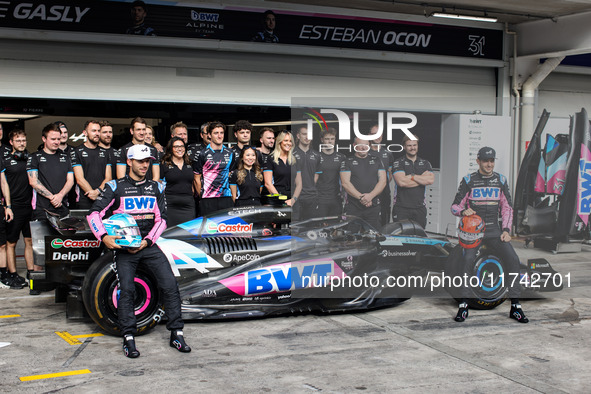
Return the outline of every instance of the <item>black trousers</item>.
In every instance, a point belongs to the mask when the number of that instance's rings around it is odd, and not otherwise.
[[[328,202],[324,202],[322,201],[318,203],[318,217],[324,217],[341,216],[343,212],[342,205],[342,201],[340,197],[341,196],[337,196],[334,201]]]
[[[371,225],[376,229],[379,230],[381,229],[380,213],[380,206],[363,207],[359,207],[352,203],[348,203],[345,208],[346,215],[351,215],[359,217],[363,219]]]
[[[386,187],[380,195],[381,219],[381,225],[383,226],[389,222],[390,216],[390,212],[391,203],[392,199],[390,193],[389,185],[386,185]]]
[[[134,278],[138,264],[143,264],[147,266],[157,279],[158,287],[163,296],[163,302],[168,320],[166,325],[167,329],[172,330],[182,329],[184,325],[181,315],[181,302],[177,282],[167,259],[160,249],[156,245],[146,248],[137,253],[133,254],[123,251],[115,251],[115,259],[120,291],[118,303],[118,315],[119,325],[122,335],[130,334],[137,335],[137,326],[134,308],[135,291]]]
[[[236,199],[234,205],[236,207],[256,206],[261,206],[261,199],[259,198],[250,198],[246,199]]]
[[[293,206],[292,209],[292,221],[302,221],[313,218],[319,217],[318,212],[318,197],[308,198],[299,198]]]
[[[94,201],[87,197],[83,195],[81,195],[79,200],[76,204],[76,209],[90,209],[94,203]]]
[[[205,216],[213,212],[224,209],[232,208],[235,205],[231,197],[219,197],[217,198],[205,198],[201,199],[200,204],[200,212],[201,216]]]

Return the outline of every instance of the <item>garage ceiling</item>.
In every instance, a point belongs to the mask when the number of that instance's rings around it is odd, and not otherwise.
[[[497,17],[499,22],[514,24],[543,19],[555,19],[563,16],[591,12],[591,0],[455,0],[450,2],[401,0],[280,0],[274,2],[357,9],[416,15],[429,15],[433,12],[445,11],[471,15],[483,16],[486,12],[488,16]]]

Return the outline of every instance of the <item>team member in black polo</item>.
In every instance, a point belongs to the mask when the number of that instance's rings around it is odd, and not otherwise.
[[[270,194],[281,194],[287,196],[288,200],[286,202],[290,207],[293,203],[292,198],[292,187],[295,183],[295,176],[292,171],[296,164],[296,160],[293,155],[292,150],[293,144],[292,135],[289,130],[282,130],[277,134],[275,147],[264,166],[263,170],[263,174],[265,186]]]
[[[264,170],[267,161],[271,155],[274,149],[275,141],[275,132],[272,128],[268,127],[264,127],[260,130],[259,135],[260,147],[256,149],[257,159],[261,170]],[[268,202],[266,197],[269,193],[263,182],[263,187],[261,191],[262,204]]]
[[[10,287],[12,289],[21,289],[26,283],[23,278],[18,275],[16,271],[16,265],[8,266],[9,273],[7,271],[6,248],[6,222],[12,221],[13,217],[13,213],[11,209],[10,192],[6,178],[3,161],[0,157],[0,200],[4,197],[6,204],[6,209],[0,203],[0,284],[0,288],[6,286]]]
[[[209,123],[203,123],[200,128],[200,134],[202,141],[201,143],[192,143],[187,146],[187,155],[191,161],[195,161],[200,152],[208,146],[210,142],[210,137],[208,133],[208,127]]]
[[[165,195],[167,204],[168,226],[174,226],[194,218],[195,210],[195,201],[193,195],[193,185],[194,175],[192,165],[186,153],[186,145],[181,137],[173,137],[168,143],[161,164],[161,170],[162,176],[165,186]]]
[[[318,193],[318,217],[338,216],[342,214],[342,205],[340,177],[340,171],[342,162],[346,160],[346,156],[341,153],[335,151],[336,134],[336,130],[331,127],[321,134],[320,157],[321,155],[320,170],[320,174],[316,186]]]
[[[396,222],[403,219],[411,219],[415,221],[425,228],[427,221],[427,212],[425,200],[425,186],[433,184],[434,180],[434,176],[430,162],[417,156],[418,148],[418,138],[412,141],[407,135],[402,139],[405,155],[393,162],[392,171],[396,185],[394,197],[393,218]]]
[[[76,187],[78,196],[77,209],[90,209],[92,205],[104,187],[105,183],[111,180],[111,167],[108,154],[106,150],[98,146],[100,138],[100,126],[98,121],[94,120],[90,120],[85,123],[84,132],[86,138],[85,142],[72,150],[71,155],[71,161],[77,185]]]
[[[70,159],[68,155],[59,149],[60,139],[60,132],[58,128],[55,124],[50,124],[45,126],[42,132],[42,138],[44,145],[43,149],[29,155],[27,165],[27,171],[30,184],[34,190],[32,203],[33,211],[32,220],[41,220],[46,219],[46,215],[45,210],[58,214],[62,217],[67,215],[69,211],[67,207],[67,197],[68,193],[74,184],[74,177]]]
[[[117,179],[117,174],[116,172],[117,168],[117,161],[119,152],[114,148],[111,145],[113,137],[113,132],[112,125],[108,120],[104,120],[99,122],[100,128],[99,147],[100,147],[106,150],[109,158],[109,162],[111,165],[111,179]]]
[[[390,181],[392,177],[392,171],[391,167],[394,160],[392,153],[388,151],[386,145],[381,143],[383,139],[383,134],[369,142],[371,149],[370,153],[380,158],[387,171],[386,186],[380,196],[381,216],[381,222],[382,226],[389,222],[391,209],[391,200]],[[370,134],[378,134],[379,125],[374,125],[370,130]]]
[[[60,140],[59,149],[70,157],[72,151],[74,147],[68,144],[69,136],[68,128],[64,122],[60,121],[53,122],[58,128],[60,132]],[[68,203],[67,205],[69,209],[76,209],[77,196],[76,191],[73,186],[68,194]],[[44,149],[42,145],[39,149],[40,150]]]
[[[272,153],[274,149],[275,141],[275,133],[273,129],[269,127],[263,127],[260,132],[260,146],[257,150],[257,158],[261,167],[263,167],[266,162],[268,158]]]
[[[132,136],[132,141],[121,148],[118,156],[117,167],[117,177],[118,179],[122,178],[129,173],[129,168],[126,161],[127,156],[127,152],[131,146],[139,144],[144,144],[144,141],[146,133],[146,121],[140,117],[136,117],[131,121],[130,132]],[[160,174],[159,161],[151,159],[150,165],[145,179],[151,179],[156,181],[160,181]],[[151,157],[159,158],[159,154],[156,148],[151,145],[147,144],[150,150]]]
[[[233,203],[229,186],[229,174],[234,170],[236,160],[233,152],[223,144],[226,127],[222,122],[212,122],[207,129],[211,139],[210,144],[202,151],[193,163],[193,168],[195,175],[195,187],[198,193],[201,197],[200,207],[201,215],[206,215],[215,211],[232,207]]]
[[[203,123],[200,127],[200,134],[202,142],[200,143],[192,143],[187,146],[187,155],[192,163],[196,160],[201,151],[205,149],[210,142],[210,137],[207,131],[208,129],[209,122]],[[195,192],[194,200],[195,202],[195,217],[201,216],[200,207],[200,201],[201,197]]]
[[[257,161],[256,148],[249,146],[244,148],[238,161],[237,169],[233,171],[230,177],[230,187],[236,207],[245,206],[261,206],[261,191],[263,183],[263,174]],[[240,192],[238,197],[238,191]]]
[[[240,157],[242,151],[245,147],[250,145],[250,141],[253,128],[253,125],[249,121],[245,120],[238,120],[233,127],[234,136],[235,136],[237,143],[230,148],[234,153],[236,158]]]
[[[376,229],[380,229],[380,201],[379,196],[386,184],[386,169],[379,158],[369,154],[370,148],[367,142],[355,137],[354,147],[355,154],[342,163],[340,176],[343,187],[348,195],[347,204],[345,208],[346,214],[360,217],[364,219]]]
[[[11,152],[11,148],[5,144],[2,144],[3,132],[3,127],[1,123],[0,124],[0,158],[1,158],[7,155]]]
[[[320,172],[320,154],[311,148],[311,140],[308,135],[308,131],[307,127],[300,127],[297,136],[298,143],[296,147],[293,151],[293,155],[296,159],[296,164],[297,170],[301,172],[302,190],[293,206],[293,220],[304,220],[318,216],[318,192],[316,186]]]
[[[9,136],[11,144],[13,148],[12,152],[4,158],[5,174],[10,190],[12,210],[14,215],[13,220],[7,223],[6,227],[7,235],[7,260],[9,268],[16,267],[16,257],[15,248],[21,234],[23,235],[25,248],[24,253],[27,271],[40,270],[43,268],[34,265],[31,232],[29,224],[32,213],[31,201],[33,192],[28,180],[26,169],[28,154],[26,150],[27,142],[26,133],[22,130],[13,130]]]

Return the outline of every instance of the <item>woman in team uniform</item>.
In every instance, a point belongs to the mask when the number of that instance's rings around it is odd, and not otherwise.
[[[242,151],[239,160],[237,169],[231,173],[229,182],[232,195],[236,207],[257,205],[261,205],[261,190],[263,186],[263,176],[258,162],[255,148],[251,146],[246,146]],[[239,190],[239,196],[237,196]]]
[[[161,176],[166,185],[165,190],[165,195],[167,203],[167,223],[169,227],[182,223],[194,218],[195,210],[195,201],[193,197],[193,171],[190,160],[186,153],[186,145],[182,139],[178,137],[173,137],[167,145],[165,154],[162,160],[161,171]]]
[[[283,130],[277,135],[276,140],[275,147],[269,158],[265,164],[263,173],[264,179],[264,184],[270,194],[281,194],[287,196],[287,204],[292,206],[292,185],[295,185],[295,168],[296,160],[292,153],[293,143],[293,138],[291,132],[287,130]]]
[[[164,149],[161,144],[156,141],[154,134],[154,130],[152,126],[148,125],[146,125],[146,131],[145,136],[144,143],[153,146],[157,150],[159,157],[158,156],[159,162],[162,158],[164,153]]]

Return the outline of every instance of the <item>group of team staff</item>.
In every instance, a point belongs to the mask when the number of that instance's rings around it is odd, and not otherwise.
[[[211,122],[200,126],[201,143],[189,143],[189,127],[180,121],[170,127],[171,137],[164,148],[155,141],[153,130],[144,119],[136,117],[130,123],[131,141],[119,149],[112,148],[113,126],[107,121],[88,120],[84,126],[85,142],[76,147],[68,145],[68,129],[63,122],[50,123],[42,129],[42,144],[37,152],[27,153],[27,136],[24,130],[12,130],[9,135],[10,146],[1,145],[2,196],[6,213],[1,213],[0,244],[0,265],[3,286],[22,289],[27,283],[16,271],[15,246],[22,232],[25,243],[25,257],[28,272],[40,268],[34,266],[29,221],[46,219],[46,210],[64,217],[72,208],[90,209],[110,180],[122,178],[128,173],[127,152],[133,145],[146,144],[152,158],[145,178],[158,181],[165,185],[168,226],[179,224],[191,218],[234,206],[261,205],[268,194],[285,195],[287,205],[293,206],[293,220],[340,215],[344,212],[362,217],[378,229],[390,220],[390,206],[394,201],[394,219],[411,218],[426,226],[425,186],[434,182],[430,162],[417,157],[417,142],[406,138],[403,142],[405,153],[397,160],[381,144],[381,135],[375,125],[370,134],[380,134],[370,141],[356,139],[346,155],[336,150],[336,130],[324,130],[320,135],[321,151],[314,150],[306,127],[298,128],[295,138],[287,129],[277,133],[270,127],[260,129],[258,148],[250,144],[254,126],[246,120],[237,121],[233,127],[236,143],[229,147],[224,144],[226,126],[220,122]],[[396,180],[395,195],[391,197],[389,182]]]

